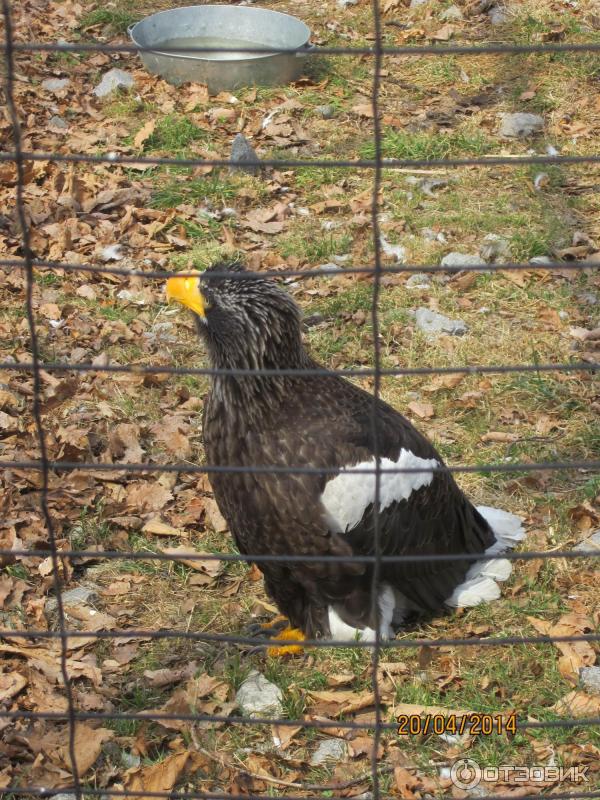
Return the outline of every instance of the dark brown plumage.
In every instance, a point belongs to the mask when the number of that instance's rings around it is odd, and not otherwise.
[[[345,556],[374,553],[373,476],[351,473],[353,465],[374,465],[373,397],[334,373],[323,376],[214,376],[204,409],[204,440],[207,463],[222,466],[262,466],[335,468],[340,474],[217,473],[210,476],[215,498],[242,553],[256,555],[268,592],[284,615],[309,638],[333,635],[340,639],[352,629],[367,638],[378,623],[388,637],[414,613],[428,613],[438,611],[463,581],[472,561],[382,564],[377,606],[371,601],[372,566],[346,562],[262,563],[260,554],[299,554]],[[381,476],[379,524],[381,551],[384,555],[419,554],[482,553],[492,546],[497,553],[506,543],[459,489],[450,472],[430,469],[434,463],[444,464],[434,447],[399,413],[379,399],[376,408],[379,454],[384,465],[424,466],[423,474]],[[240,266],[219,264],[205,272],[192,290],[201,292],[193,304],[173,291],[172,295],[196,310],[197,327],[214,368],[302,369],[319,367],[302,345],[299,309],[291,297],[271,280],[246,278]],[[233,278],[216,278],[215,271],[233,270]],[[490,599],[489,584],[482,594],[481,599]]]

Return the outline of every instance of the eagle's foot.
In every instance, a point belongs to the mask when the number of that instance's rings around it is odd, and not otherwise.
[[[259,638],[267,638],[275,642],[282,642],[282,645],[273,645],[266,647],[259,647],[253,648],[250,652],[266,652],[268,656],[275,657],[282,657],[288,655],[294,655],[303,653],[303,649],[299,642],[303,641],[305,637],[301,630],[291,627],[287,618],[281,615],[276,617],[271,621],[267,623],[256,623],[247,627],[246,632],[248,635]]]
[[[306,638],[300,629],[290,627],[289,625],[273,638],[273,642],[288,642],[288,644],[277,646],[273,645],[267,648],[267,655],[276,658],[291,655],[297,655],[303,653],[303,647],[300,643]]]

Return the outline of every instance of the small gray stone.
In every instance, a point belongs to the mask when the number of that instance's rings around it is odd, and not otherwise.
[[[127,769],[135,768],[140,766],[141,760],[140,756],[126,751],[121,751],[120,755],[120,759],[122,764]]]
[[[336,110],[333,105],[321,105],[314,108],[316,114],[324,119],[330,119],[335,116]]]
[[[428,241],[436,241],[442,243],[446,243],[447,239],[443,232],[439,232],[427,227],[420,230],[422,237]]]
[[[447,22],[461,21],[464,17],[463,13],[459,7],[455,5],[452,5],[447,8],[439,15],[441,20]]]
[[[78,586],[78,587],[61,593],[61,597],[63,606],[70,605],[74,605],[87,604],[96,600],[98,596],[97,587]],[[46,614],[53,614],[57,609],[58,603],[56,597],[49,597],[46,602],[45,609]]]
[[[577,299],[580,303],[593,306],[598,304],[599,300],[597,295],[592,292],[585,292],[577,295]]]
[[[539,115],[526,112],[518,112],[516,113],[505,113],[501,114],[501,122],[498,133],[501,137],[512,138],[527,137],[541,132],[544,127],[544,119]]]
[[[547,256],[537,256],[530,259],[529,262],[531,265],[535,265],[542,266],[554,263],[553,259]]]
[[[406,256],[406,248],[399,244],[393,244],[388,241],[383,234],[380,234],[380,243],[382,250],[385,255],[394,259],[398,263],[404,263]]]
[[[427,289],[431,287],[431,279],[429,275],[424,273],[415,273],[408,278],[404,286],[409,289]]]
[[[52,796],[51,800],[75,800],[76,796],[75,794],[71,793],[61,793],[53,795]]]
[[[600,529],[584,540],[577,544],[573,549],[574,551],[578,551],[582,552],[600,550]]]
[[[230,159],[232,163],[230,170],[241,170],[250,174],[257,175],[260,171],[260,161],[252,146],[243,134],[239,133],[235,136],[232,145]],[[237,162],[252,162],[249,164],[240,164]]]
[[[484,263],[479,255],[471,254],[465,254],[453,251],[443,257],[440,263],[441,266],[450,267],[458,267],[483,265]]]
[[[600,666],[591,666],[580,669],[580,680],[583,688],[595,694],[600,695]]]
[[[59,115],[54,115],[49,119],[48,123],[50,127],[59,128],[64,130],[69,128],[69,124],[63,119]]]
[[[41,85],[44,90],[51,91],[59,91],[67,88],[70,84],[70,80],[67,78],[62,79],[54,78],[50,78],[44,80]]]
[[[353,6],[358,4],[358,0],[337,0],[337,4],[340,8],[344,9],[350,6]]]
[[[109,95],[114,91],[120,88],[131,89],[135,84],[135,80],[130,74],[123,70],[117,68],[113,68],[104,74],[99,84],[93,90],[94,95],[100,98],[103,98]]]
[[[499,260],[506,260],[510,254],[510,244],[509,240],[502,236],[497,234],[487,234],[484,238],[479,251],[480,255],[485,261],[492,262]]]
[[[236,695],[236,703],[242,713],[249,716],[253,715],[278,717],[283,713],[282,700],[283,696],[281,690],[274,684],[270,682],[258,671],[253,670],[239,688]]]
[[[304,318],[303,323],[306,328],[310,328],[320,324],[324,322],[325,318],[323,314],[317,312]]]
[[[415,319],[417,327],[426,334],[430,336],[436,336],[441,334],[458,335],[456,336],[464,335],[468,330],[466,323],[461,320],[454,320],[427,308],[421,307],[415,311]]]
[[[348,749],[347,741],[337,738],[332,738],[321,741],[315,751],[312,755],[309,762],[311,766],[321,766],[329,762],[333,762],[338,763],[346,757]]]
[[[488,13],[488,19],[492,25],[501,25],[506,23],[509,19],[509,15],[506,7],[499,5],[491,8]]]
[[[410,8],[415,8],[423,5],[426,4],[428,0],[411,0],[410,4]]]

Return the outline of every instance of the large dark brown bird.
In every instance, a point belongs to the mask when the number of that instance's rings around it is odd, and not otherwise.
[[[307,467],[334,470],[315,474],[250,473],[215,473],[210,476],[215,498],[242,553],[254,555],[264,575],[267,590],[284,616],[308,638],[374,639],[377,624],[384,639],[392,636],[413,614],[437,612],[447,606],[470,606],[499,597],[498,580],[506,580],[512,568],[506,559],[382,563],[376,603],[372,601],[372,565],[342,560],[351,555],[374,554],[375,451],[372,396],[335,373],[320,376],[278,375],[261,376],[215,375],[204,408],[204,442],[208,464],[226,467]],[[516,544],[524,535],[518,517],[496,509],[473,506],[456,484],[433,445],[385,401],[376,400],[378,448],[381,470],[412,469],[418,472],[383,472],[380,476],[378,526],[382,555],[496,554]],[[249,277],[241,266],[220,263],[196,277],[169,279],[166,293],[193,311],[212,366],[219,369],[320,369],[302,343],[299,307],[274,281]],[[260,560],[262,554],[337,556],[341,561],[269,562]],[[233,271],[232,277],[216,276],[215,272]]]

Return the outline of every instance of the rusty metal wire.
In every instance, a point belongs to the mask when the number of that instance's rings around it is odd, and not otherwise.
[[[141,157],[111,152],[96,155],[65,152],[31,152],[23,150],[20,123],[14,93],[16,54],[30,52],[69,53],[137,53],[140,47],[118,44],[18,42],[14,40],[9,0],[1,0],[6,36],[0,47],[5,56],[5,92],[14,150],[0,153],[0,161],[17,165],[16,210],[21,230],[23,259],[0,258],[0,267],[24,271],[27,280],[25,298],[31,346],[30,363],[0,363],[0,372],[27,372],[33,376],[33,416],[39,447],[39,460],[0,461],[2,470],[38,471],[41,475],[40,506],[49,537],[46,550],[0,550],[0,557],[51,558],[53,569],[53,587],[57,604],[58,630],[0,630],[0,638],[10,641],[59,640],[61,673],[67,702],[66,712],[0,711],[0,719],[68,721],[68,749],[74,784],[61,790],[71,792],[79,800],[86,796],[177,798],[181,800],[258,800],[266,795],[207,792],[160,792],[84,787],[75,756],[76,722],[87,720],[170,720],[238,725],[277,725],[319,729],[331,726],[331,721],[152,712],[87,712],[76,709],[68,669],[68,639],[94,636],[99,640],[124,640],[151,636],[154,640],[180,638],[222,647],[269,644],[269,639],[191,631],[126,629],[90,633],[69,629],[61,592],[60,564],[66,559],[117,559],[175,561],[171,553],[149,552],[59,550],[49,506],[51,474],[74,470],[125,473],[172,472],[208,474],[222,472],[333,473],[337,470],[259,465],[247,468],[186,464],[116,464],[53,461],[48,456],[42,413],[41,373],[52,372],[218,375],[225,373],[243,376],[290,374],[308,377],[331,373],[327,370],[224,370],[173,367],[169,365],[45,363],[41,361],[33,303],[36,271],[83,273],[162,280],[176,273],[157,269],[128,269],[100,264],[76,264],[37,259],[32,251],[23,190],[26,161],[99,164],[194,167],[206,165],[226,167],[231,163],[225,159]],[[600,44],[463,45],[383,47],[382,22],[378,0],[372,0],[374,47],[316,47],[310,55],[369,56],[373,58],[372,95],[375,159],[267,159],[260,162],[263,167],[286,168],[313,167],[373,170],[373,191],[371,213],[374,253],[373,264],[346,268],[343,273],[371,276],[373,288],[371,314],[374,345],[372,368],[335,370],[343,376],[374,377],[372,425],[375,458],[374,555],[343,558],[374,565],[372,597],[375,603],[381,564],[401,562],[479,560],[476,554],[421,556],[385,556],[381,554],[378,509],[381,475],[390,472],[419,472],[415,469],[381,469],[380,444],[375,408],[383,377],[409,375],[591,372],[600,368],[598,363],[467,365],[462,366],[385,369],[381,366],[378,306],[383,275],[416,272],[442,273],[511,271],[524,269],[577,270],[597,268],[596,262],[554,262],[540,266],[522,263],[443,266],[435,265],[381,265],[379,228],[379,194],[385,169],[428,167],[446,168],[536,165],[598,164],[600,155],[570,156],[529,155],[516,157],[494,156],[440,159],[386,159],[382,157],[380,93],[382,60],[387,56],[531,54],[600,52]],[[377,744],[383,731],[396,729],[396,724],[382,721],[377,667],[383,645],[379,628],[374,642],[309,640],[302,644],[308,648],[332,647],[371,648],[375,722],[334,721],[338,728],[375,731],[370,776],[375,800],[381,797]],[[520,646],[529,644],[599,642],[599,632],[574,636],[503,636],[459,638],[401,638],[384,643],[386,648],[397,650],[419,647]],[[446,466],[449,472],[528,472],[542,470],[600,470],[600,460],[528,462]],[[518,720],[518,729],[589,728],[600,725],[600,718],[539,720]],[[502,556],[510,560],[596,558],[600,551],[556,551],[511,552]],[[244,274],[244,279],[270,276],[278,279],[336,277],[328,269],[286,270]],[[229,553],[186,555],[189,559],[251,562],[259,557]],[[2,792],[18,796],[47,797],[55,792],[38,787],[8,786]],[[306,786],[302,794],[277,794],[290,800],[321,799],[323,790],[337,800],[326,787]],[[332,557],[260,555],[262,561],[307,562],[337,560]],[[556,800],[600,797],[600,791],[552,793]],[[169,48],[183,52],[210,52],[214,48]],[[514,795],[493,795],[494,800],[507,800]],[[241,277],[235,273],[226,273],[235,280]]]

